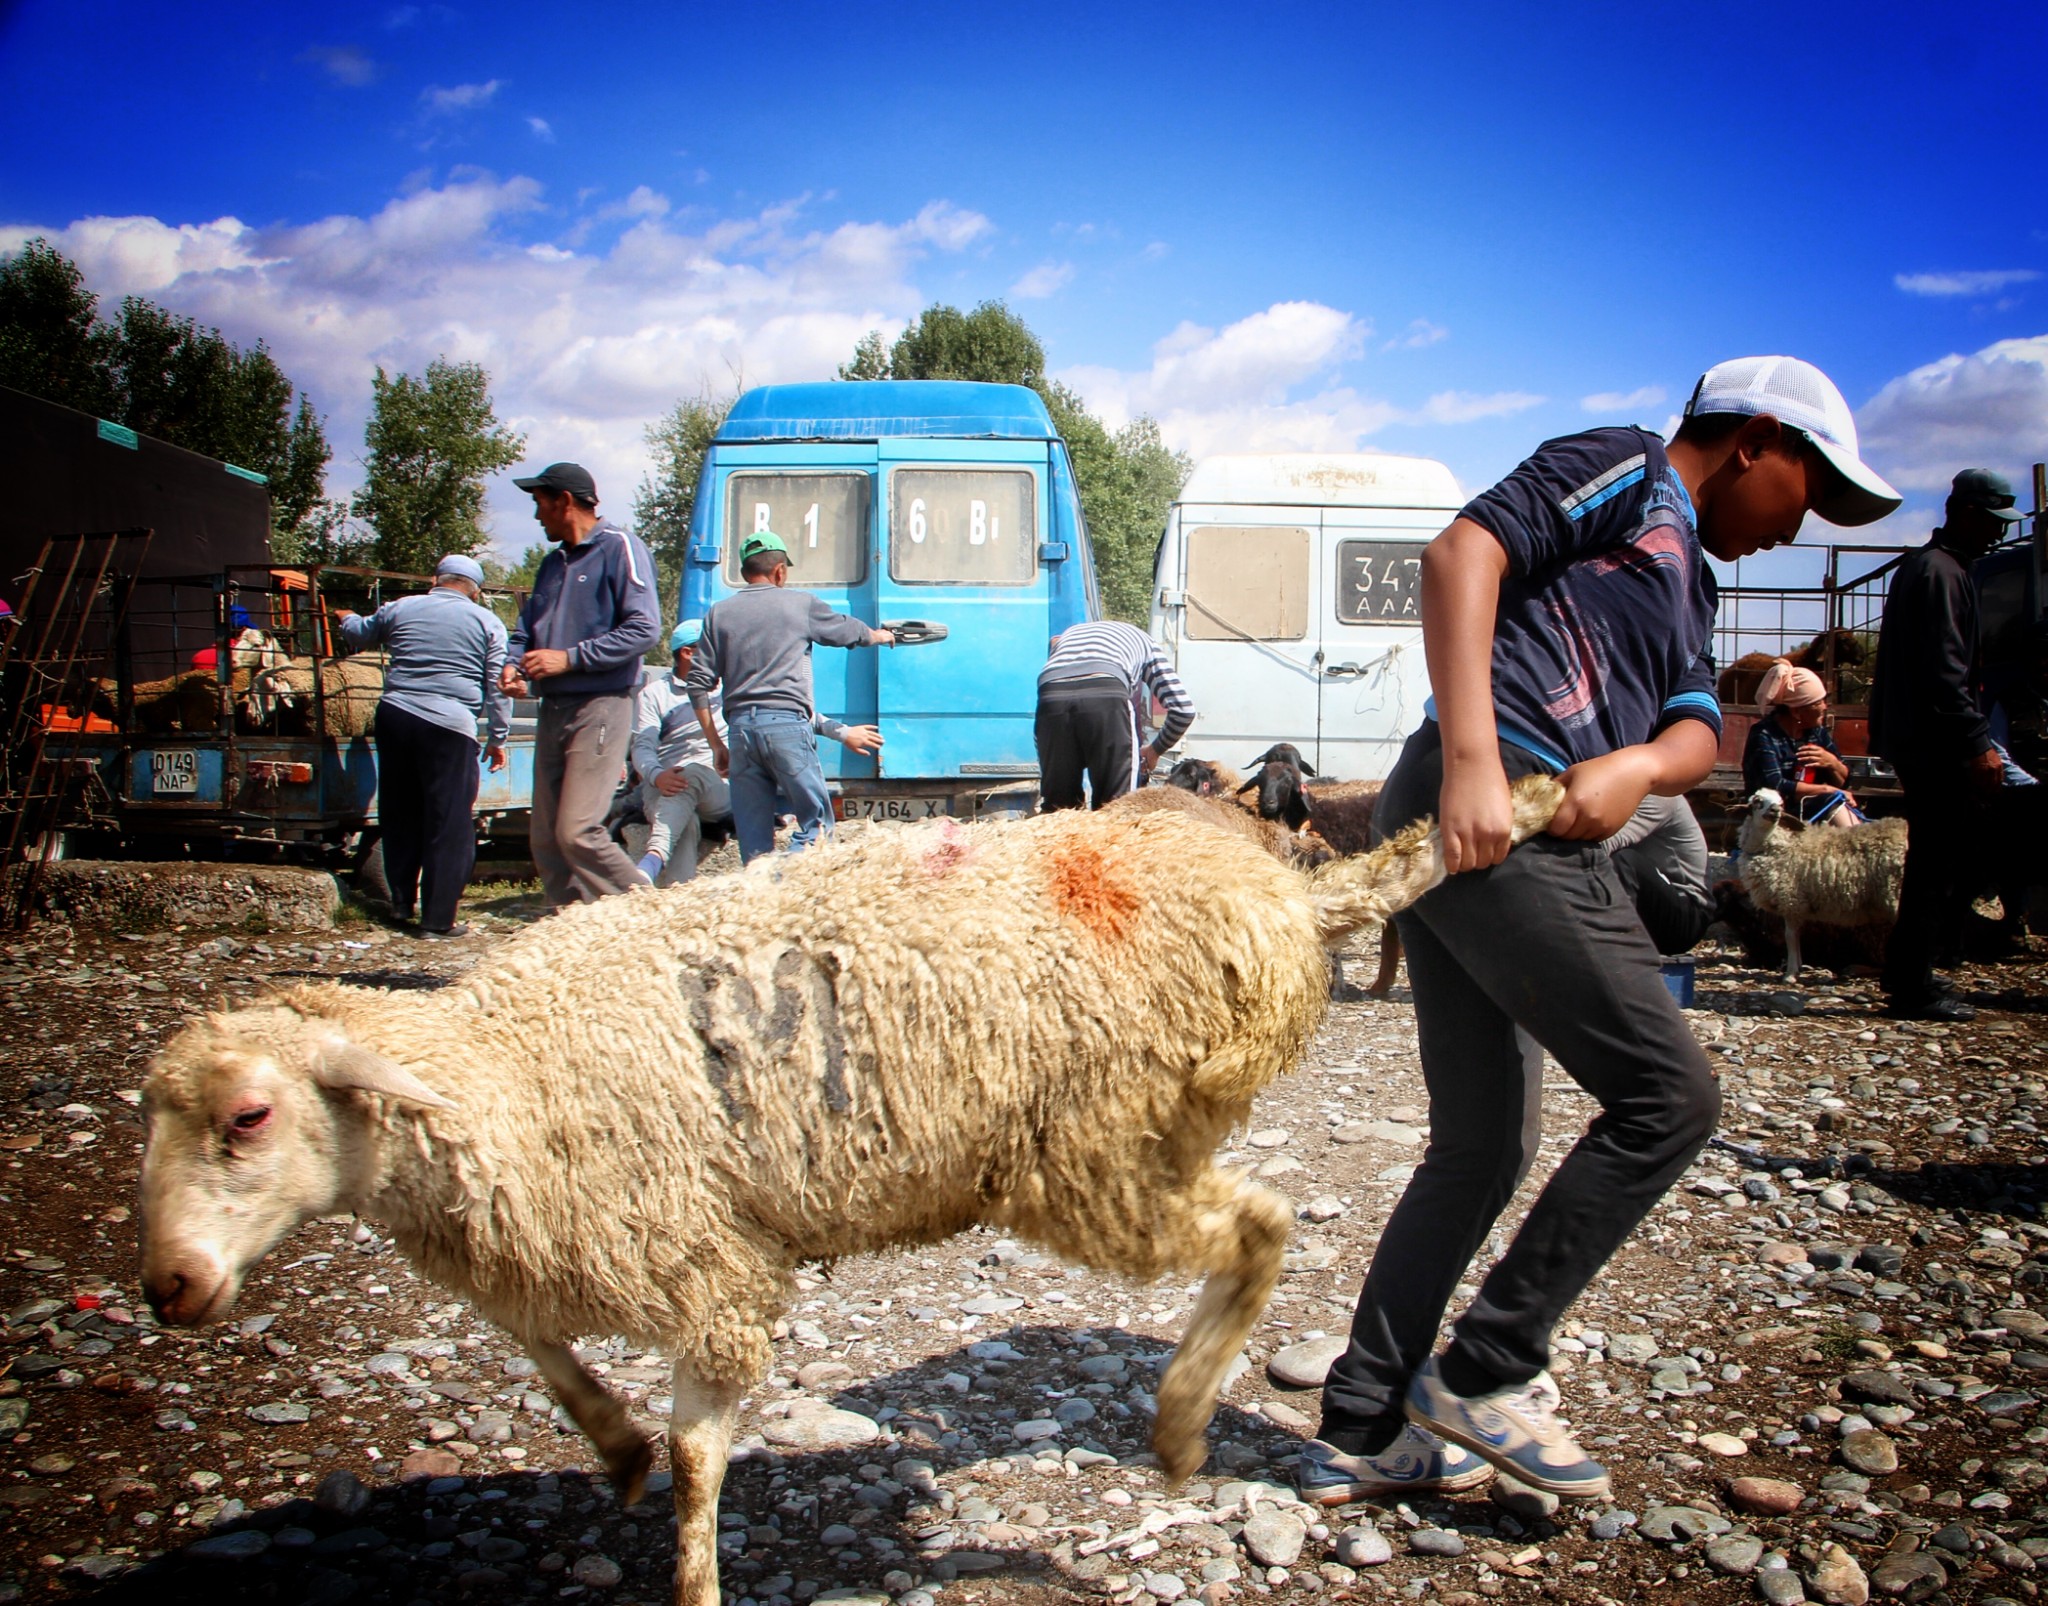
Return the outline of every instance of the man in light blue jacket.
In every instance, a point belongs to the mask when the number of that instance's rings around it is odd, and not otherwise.
[[[507,631],[480,602],[484,571],[469,557],[450,555],[440,561],[433,590],[387,602],[373,615],[344,614],[339,621],[342,639],[352,651],[382,644],[390,654],[374,726],[379,772],[378,803],[386,876],[396,915],[410,921],[417,907],[423,937],[447,937],[467,931],[453,917],[474,863],[476,844],[473,814],[479,783],[478,721],[488,715],[488,744],[482,753],[493,772],[505,767],[511,707],[500,686],[507,650]]]

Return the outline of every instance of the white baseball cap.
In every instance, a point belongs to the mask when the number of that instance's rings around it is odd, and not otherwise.
[[[1813,511],[1825,521],[1847,528],[1869,524],[1890,514],[1902,504],[1902,496],[1860,458],[1855,418],[1840,391],[1820,369],[1801,360],[1784,356],[1741,357],[1715,365],[1701,377],[1683,411],[1686,417],[1714,414],[1771,415],[1810,438],[1840,478],[1823,493]]]

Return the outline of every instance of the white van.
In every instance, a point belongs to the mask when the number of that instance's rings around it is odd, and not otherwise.
[[[1189,690],[1199,715],[1180,752],[1240,768],[1274,742],[1292,742],[1322,776],[1382,780],[1422,717],[1429,686],[1421,642],[1419,580],[1421,548],[1447,525],[1465,500],[1449,468],[1432,460],[1380,454],[1219,455],[1199,462],[1169,513],[1156,564],[1152,628]]]

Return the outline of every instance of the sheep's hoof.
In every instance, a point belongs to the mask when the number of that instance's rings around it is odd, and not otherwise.
[[[635,1434],[629,1444],[608,1449],[605,1453],[608,1474],[622,1507],[632,1506],[642,1500],[653,1461],[653,1444],[647,1437]]]
[[[1186,1482],[1201,1466],[1208,1457],[1208,1449],[1205,1434],[1198,1432],[1192,1435],[1173,1434],[1169,1443],[1167,1434],[1155,1431],[1152,1447],[1168,1489],[1175,1489]]]

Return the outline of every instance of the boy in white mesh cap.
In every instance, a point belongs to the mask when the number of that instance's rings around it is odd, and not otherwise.
[[[1303,1495],[1322,1504],[1478,1484],[1499,1469],[1561,1497],[1605,1494],[1608,1477],[1568,1436],[1546,1368],[1552,1327],[1709,1137],[1719,1099],[1705,1056],[1659,975],[1659,958],[1602,846],[1651,793],[1675,798],[1708,775],[1721,727],[1710,650],[1717,588],[1704,556],[1730,560],[1793,540],[1808,511],[1841,525],[1867,524],[1899,505],[1897,493],[1861,461],[1848,404],[1821,371],[1789,357],[1724,362],[1701,377],[1672,442],[1638,428],[1603,429],[1548,442],[1501,483],[1475,499],[1424,552],[1421,593],[1425,650],[1435,695],[1384,789],[1375,824],[1386,833],[1434,813],[1451,875],[1398,920],[1411,974],[1431,1121],[1431,1144],[1379,1240],[1349,1341],[1326,1381],[1321,1429],[1299,1465]],[[1437,1358],[1431,1355],[1449,1297],[1537,1154],[1544,1049],[1601,1105],[1601,1113],[1558,1168]],[[1540,769],[1560,775],[1566,797],[1547,833],[1509,854],[1509,782]]]

